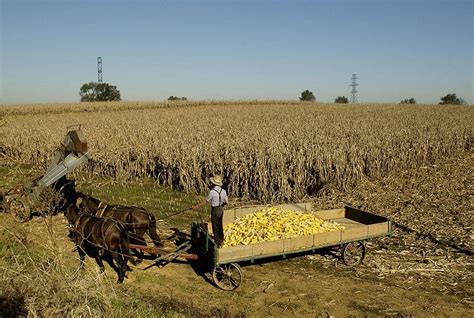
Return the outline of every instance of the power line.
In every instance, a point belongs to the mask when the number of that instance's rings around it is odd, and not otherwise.
[[[351,96],[351,103],[357,103],[357,91],[356,86],[360,85],[355,81],[358,79],[356,74],[352,74],[351,80],[351,84],[349,85],[351,88],[351,92],[350,90]]]
[[[97,60],[98,79],[98,83],[102,83],[102,57],[98,57]]]

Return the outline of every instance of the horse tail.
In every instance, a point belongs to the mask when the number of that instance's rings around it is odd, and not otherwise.
[[[157,233],[156,226],[156,219],[154,215],[150,212],[148,212],[149,220],[149,222],[148,233],[153,242],[155,246],[161,247],[162,245],[161,240]]]

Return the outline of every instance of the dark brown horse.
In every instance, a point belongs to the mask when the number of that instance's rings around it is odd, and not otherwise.
[[[104,271],[103,258],[115,270],[118,275],[118,282],[122,283],[125,276],[125,271],[129,270],[127,263],[130,257],[129,242],[128,232],[120,221],[110,218],[93,216],[83,212],[76,205],[72,204],[66,208],[64,213],[70,224],[70,237],[76,244],[80,259],[80,268],[83,268],[85,255],[95,259],[102,273]]]
[[[147,232],[155,246],[159,247],[163,246],[159,237],[156,231],[156,220],[154,215],[149,211],[141,207],[133,206],[109,205],[97,199],[78,192],[79,208],[89,214],[101,217],[110,217],[121,221],[125,226],[129,234],[130,244],[147,245],[143,235]],[[136,251],[140,258],[142,258],[142,254],[140,251]]]

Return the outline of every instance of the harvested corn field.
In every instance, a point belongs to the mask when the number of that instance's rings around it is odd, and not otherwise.
[[[375,178],[389,175],[392,171],[400,171],[432,163],[438,158],[465,151],[472,148],[474,110],[470,107],[463,106],[349,105],[337,105],[285,102],[237,102],[131,103],[26,106],[11,106],[2,108],[3,122],[0,129],[3,155],[7,161],[46,166],[67,126],[80,123],[87,136],[93,159],[87,168],[94,174],[121,179],[153,178],[163,185],[191,192],[203,192],[207,189],[206,180],[212,174],[223,174],[231,196],[265,202],[275,202],[298,199],[333,189],[349,189],[366,177]]]
[[[116,288],[112,283],[113,276],[95,277],[94,264],[90,263],[85,277],[76,281],[82,287],[70,290],[70,283],[62,285],[56,282],[64,282],[64,270],[68,279],[76,269],[76,261],[66,234],[66,221],[62,215],[46,220],[37,218],[26,224],[18,224],[7,214],[1,216],[1,233],[7,247],[2,249],[2,275],[9,297],[20,295],[25,299],[25,308],[41,315],[88,311],[96,315],[121,311],[149,317],[151,303],[159,311],[185,312],[184,316],[208,315],[235,316],[303,316],[318,313],[340,316],[349,314],[360,315],[427,315],[425,314],[458,316],[473,311],[472,272],[472,257],[458,248],[450,248],[454,244],[464,249],[472,234],[469,199],[472,192],[472,161],[461,148],[460,161],[438,157],[430,158],[436,163],[405,170],[397,167],[384,178],[364,178],[351,190],[336,191],[333,184],[326,185],[326,196],[311,200],[318,209],[339,207],[348,204],[380,213],[424,235],[420,236],[396,230],[394,236],[368,244],[369,256],[361,266],[351,269],[344,269],[332,254],[313,255],[246,267],[244,288],[231,297],[218,291],[195,273],[191,266],[171,263],[165,271],[157,268],[147,271],[136,268],[125,286]],[[144,180],[121,182],[111,179],[88,179],[89,174],[75,176],[80,185],[92,184],[95,195],[115,203],[147,205],[158,217],[188,207],[195,198],[179,191],[179,199],[173,197],[169,206],[163,204],[167,201],[159,191],[144,192]],[[171,218],[160,224],[160,234],[172,235],[175,227],[186,230],[194,217],[188,214],[179,220]],[[23,170],[24,166],[6,165],[0,191],[22,182],[14,172]],[[8,163],[35,162],[48,164],[39,160],[35,151],[31,151],[31,158],[15,159],[10,145],[2,154]],[[4,124],[23,133],[29,131],[20,123],[23,115],[19,116],[11,114],[5,116]],[[49,221],[55,233],[50,246],[42,247]],[[23,265],[23,255],[35,255],[37,250],[50,252]],[[115,151],[123,153],[133,144],[119,144],[115,138],[102,143],[116,143]],[[50,145],[38,142],[36,149],[45,154],[43,147],[55,147],[60,139]],[[1,142],[14,140],[3,126]],[[41,140],[32,133],[27,140],[18,134],[17,138],[23,138],[23,147],[31,140]],[[89,284],[98,280],[100,287],[91,295]],[[51,292],[48,288],[37,291],[37,286],[52,286],[61,292]],[[31,128],[40,131],[38,123],[30,120]],[[90,127],[91,132],[101,132],[100,127]],[[453,244],[445,245],[443,241],[454,238]],[[101,149],[89,139],[89,147]],[[90,171],[102,174],[95,165]],[[68,259],[68,266],[62,265],[62,258]],[[80,295],[86,295],[90,302],[84,302]],[[196,284],[199,288],[190,289],[189,284]],[[124,174],[115,177],[125,179],[129,178]],[[50,308],[51,294],[55,305]],[[414,114],[417,107],[409,108]],[[60,116],[50,112],[48,116]],[[452,126],[453,132],[460,127]],[[45,116],[37,114],[39,120]],[[124,188],[115,189],[118,184]],[[318,292],[309,294],[308,290]]]
[[[51,219],[37,218],[23,224],[17,222],[10,214],[0,214],[0,242],[5,243],[0,251],[1,276],[0,291],[6,298],[24,296],[25,308],[38,315],[47,316],[67,315],[69,312],[111,316],[118,312],[139,317],[147,317],[165,312],[167,316],[218,316],[222,317],[299,316],[396,316],[462,316],[474,312],[472,257],[435,241],[396,229],[393,236],[367,243],[368,253],[363,263],[353,268],[346,268],[333,253],[310,255],[244,267],[245,280],[242,288],[233,293],[223,292],[198,275],[189,264],[174,263],[160,269],[155,267],[145,271],[135,267],[123,286],[116,285],[113,271],[108,269],[108,275],[99,275],[94,262],[89,260],[84,273],[75,279],[71,278],[77,269],[77,255],[67,237],[67,222],[62,214]],[[434,230],[433,235],[456,235],[463,232],[463,225],[472,225],[470,198],[472,194],[472,156],[464,154],[459,157],[439,160],[436,164],[406,171],[378,181],[364,182],[349,192],[337,192],[310,202],[319,209],[332,208],[348,204],[379,213],[399,222],[423,231],[429,228]],[[161,188],[151,188],[153,183],[144,181],[123,183],[108,179],[78,179],[82,191],[91,191],[99,197],[112,203],[143,205],[152,210],[158,218],[169,211],[183,209],[197,200],[194,196]],[[5,167],[1,170],[0,191],[39,173],[31,170],[30,175],[22,177],[28,171],[20,167],[12,169]],[[196,218],[188,214],[178,219],[170,218],[159,223],[159,233],[165,237],[172,235],[174,228],[189,230],[189,223]],[[53,239],[48,239],[48,225],[52,221],[54,233]],[[405,197],[413,201],[408,208],[401,199]],[[458,219],[456,223],[448,222],[450,215]],[[437,214],[425,213],[430,210]]]

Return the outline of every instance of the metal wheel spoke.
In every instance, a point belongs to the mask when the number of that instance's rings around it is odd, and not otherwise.
[[[219,265],[215,267],[212,274],[215,285],[221,289],[229,291],[233,290],[239,287],[242,283],[243,275],[238,265],[234,263]]]
[[[225,275],[224,271],[219,267],[218,266],[215,270],[216,274]]]
[[[365,254],[365,246],[363,242],[358,241],[356,242],[351,242],[346,244],[343,249],[342,255],[342,259],[345,265],[350,266],[354,266],[359,264],[363,261]]]
[[[233,287],[233,285],[231,279],[228,277],[226,277],[225,280],[221,281],[225,284],[224,285],[231,287]]]
[[[238,286],[237,282],[232,278],[234,277],[229,277],[229,280],[235,288],[236,287]]]

